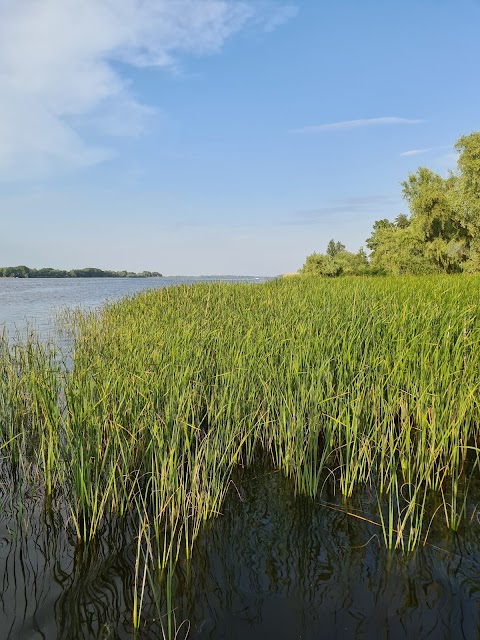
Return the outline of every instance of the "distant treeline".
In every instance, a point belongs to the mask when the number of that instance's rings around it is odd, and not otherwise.
[[[157,272],[145,271],[139,273],[124,271],[117,271],[103,270],[96,268],[73,269],[68,271],[64,270],[50,268],[32,269],[22,265],[14,267],[0,267],[0,277],[31,278],[81,278],[104,277],[128,277],[135,278],[158,277],[163,277],[161,273]]]

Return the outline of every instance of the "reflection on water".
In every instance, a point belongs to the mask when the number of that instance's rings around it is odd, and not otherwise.
[[[105,527],[94,544],[78,545],[61,518],[55,518],[52,511],[43,511],[37,500],[24,496],[23,505],[2,505],[2,521],[0,529],[0,637],[14,640],[26,638],[63,639],[133,638],[132,615],[135,556],[136,544],[131,530],[124,522],[116,527]],[[152,624],[147,637],[162,638],[160,630]]]
[[[310,500],[294,496],[292,485],[280,474],[264,470],[238,472],[221,516],[210,524],[198,539],[191,562],[178,565],[172,597],[177,625],[187,618],[190,622],[189,638],[197,640],[244,639],[281,640],[331,638],[480,638],[480,530],[475,518],[461,537],[440,540],[433,531],[430,544],[409,556],[386,552],[375,536],[377,530],[364,522]],[[64,519],[42,508],[39,495],[24,495],[22,501],[7,499],[6,487],[2,487],[0,538],[0,637],[13,639],[32,638],[133,638],[132,615],[135,573],[136,529],[125,522],[105,525],[94,545],[78,546]],[[140,638],[162,638],[153,599],[164,601],[164,593],[152,594],[147,587]],[[178,637],[185,637],[183,626]]]
[[[480,638],[480,582],[479,527],[470,532],[470,552],[453,541],[446,552],[430,544],[410,556],[387,552],[364,522],[303,498],[295,498],[290,484],[279,474],[262,474],[245,485],[243,503],[232,492],[223,515],[198,542],[191,569],[180,589],[183,594],[184,610],[192,625],[191,639],[243,638],[261,639],[374,638]]]

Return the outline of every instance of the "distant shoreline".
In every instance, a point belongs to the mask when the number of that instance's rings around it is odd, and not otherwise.
[[[0,267],[0,278],[96,278],[101,277],[120,278],[124,277],[131,278],[163,278],[162,274],[158,272],[145,271],[138,273],[126,271],[119,271],[103,270],[96,268],[90,267],[79,269],[65,270],[49,268],[32,269],[23,265],[13,267]]]

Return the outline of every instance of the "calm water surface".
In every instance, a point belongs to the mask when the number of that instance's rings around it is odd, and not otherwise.
[[[220,516],[205,527],[196,543],[190,563],[180,561],[176,571],[172,596],[177,628],[185,620],[176,637],[180,640],[418,640],[477,640],[480,636],[480,567],[478,522],[460,537],[445,534],[444,528],[431,532],[431,543],[412,554],[386,552],[379,540],[377,529],[336,509],[328,508],[320,501],[296,496],[292,486],[281,474],[265,468],[238,472]],[[141,631],[135,636],[132,626],[133,588],[135,577],[136,529],[125,524],[104,528],[93,544],[78,546],[58,514],[43,511],[37,497],[24,495],[22,505],[3,502],[4,512],[0,522],[0,637],[11,640],[101,639],[144,640],[163,638],[154,599],[165,609],[165,594],[160,586],[155,593],[146,586]]]
[[[42,279],[0,278],[0,328],[5,328],[11,336],[17,331],[23,335],[28,325],[35,328],[44,336],[53,331],[55,314],[66,307],[71,308],[81,307],[87,309],[96,308],[106,301],[132,295],[146,289],[155,289],[184,284],[216,281],[260,283],[267,278],[249,277],[222,277],[208,276],[204,277],[127,278],[51,278]]]

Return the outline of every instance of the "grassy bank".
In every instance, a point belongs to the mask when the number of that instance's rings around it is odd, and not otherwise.
[[[137,531],[137,558],[133,620],[138,627],[145,591],[161,576],[168,578],[179,555],[188,557],[203,522],[219,514],[235,464],[251,465],[264,454],[295,483],[298,492],[319,498],[327,485],[343,496],[345,511],[357,489],[371,488],[379,507],[373,517],[385,546],[408,551],[425,542],[433,518],[442,520],[447,528],[456,530],[464,523],[469,507],[468,482],[478,472],[480,319],[479,276],[326,280],[295,277],[258,285],[204,284],[146,292],[87,315],[72,312],[66,321],[75,343],[70,368],[52,346],[38,344],[33,337],[20,345],[0,339],[0,414],[2,475],[12,486],[39,486],[39,495],[62,514],[80,544],[96,538],[111,519],[128,518]],[[163,588],[166,610],[172,610],[167,581]],[[173,634],[174,619],[165,619],[165,635]]]

